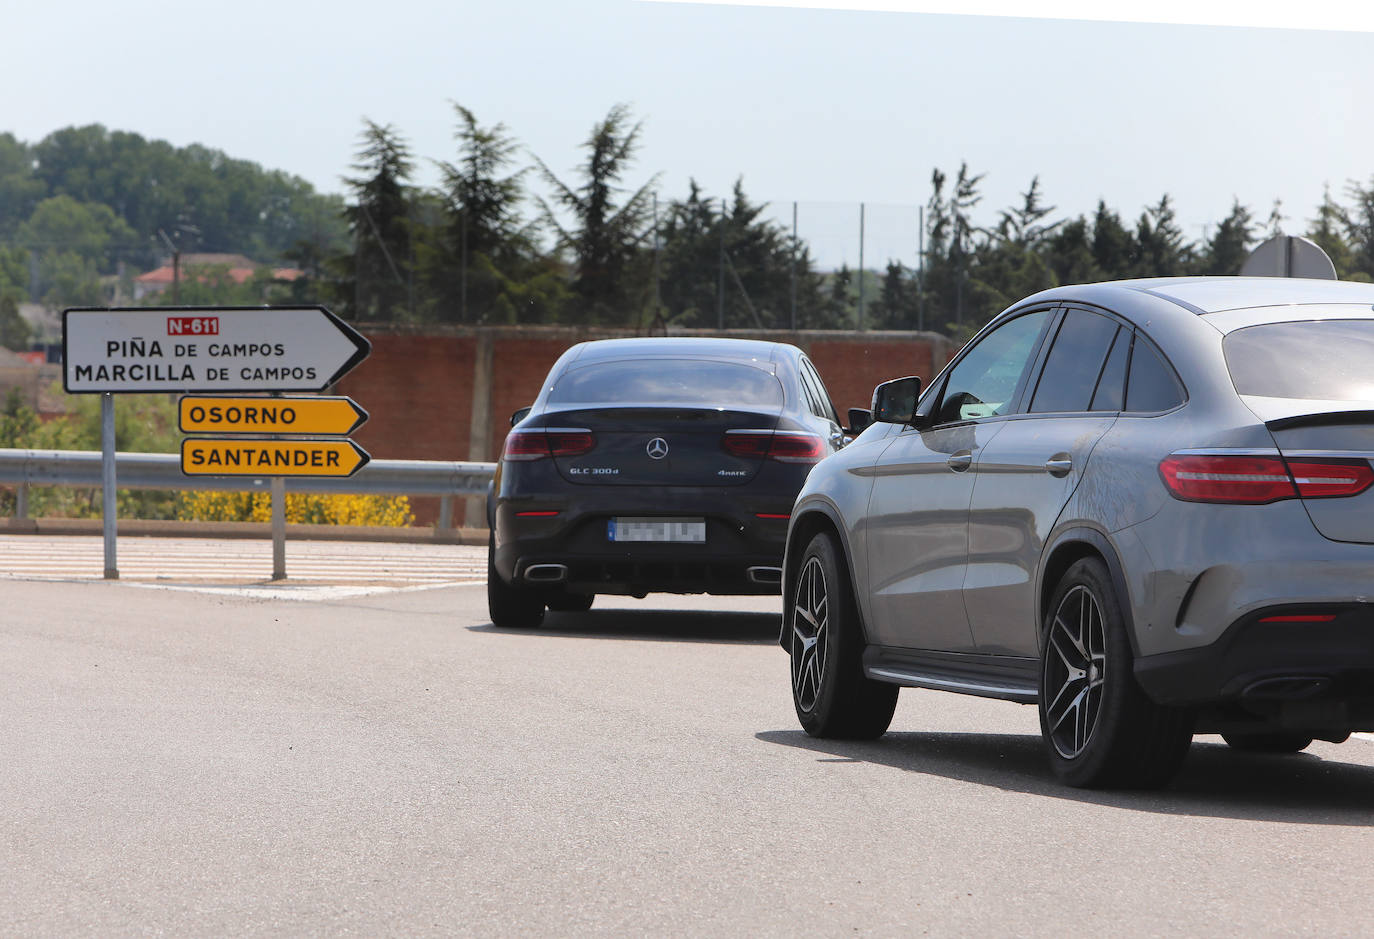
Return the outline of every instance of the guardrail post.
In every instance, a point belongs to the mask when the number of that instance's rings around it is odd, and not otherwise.
[[[28,483],[24,482],[19,484],[16,490],[16,495],[15,518],[21,520],[28,519]]]
[[[452,520],[453,498],[450,494],[441,495],[438,519],[436,527],[436,531],[441,532],[448,532],[452,530]]]
[[[272,580],[286,580],[285,554],[285,478],[279,476],[271,479],[271,524],[273,548],[273,565]]]

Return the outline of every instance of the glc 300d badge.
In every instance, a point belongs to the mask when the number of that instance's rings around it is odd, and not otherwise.
[[[649,441],[646,447],[646,452],[653,460],[660,460],[666,457],[669,448],[665,439],[661,437],[655,437]]]

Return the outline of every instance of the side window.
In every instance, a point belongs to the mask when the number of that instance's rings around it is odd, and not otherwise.
[[[1103,316],[1085,310],[1071,309],[1066,312],[1043,369],[1029,410],[1033,412],[1071,412],[1088,411],[1105,362],[1119,328],[1116,323]]]
[[[1014,406],[1016,394],[1034,358],[1040,336],[1049,318],[1050,310],[1040,310],[1017,317],[1003,324],[980,340],[954,367],[946,381],[941,400],[936,411],[936,423],[945,423],[982,418],[1007,413]]]
[[[812,410],[818,416],[826,420],[839,423],[827,391],[819,375],[814,366],[809,360],[802,359],[802,380],[807,384],[809,393],[812,397]]]
[[[1126,396],[1126,410],[1152,412],[1168,410],[1182,404],[1184,400],[1184,391],[1173,371],[1153,345],[1142,337],[1138,336],[1134,344],[1130,362]]]
[[[814,414],[819,414],[819,405],[817,401],[814,386],[806,370],[803,366],[798,372],[799,383],[805,400],[806,409]]]
[[[1117,335],[1099,381],[1091,403],[1090,411],[1119,411],[1123,408],[1126,373],[1131,345],[1132,333],[1127,329],[1121,329]]]

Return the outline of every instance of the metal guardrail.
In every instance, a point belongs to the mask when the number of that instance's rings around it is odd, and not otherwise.
[[[286,477],[285,483],[287,492],[436,496],[441,497],[439,528],[451,528],[452,496],[483,495],[494,476],[495,464],[439,461],[373,460],[349,478]],[[0,448],[0,484],[17,486],[15,518],[27,518],[27,489],[32,486],[100,487],[102,483],[102,454],[98,451],[61,451]],[[197,490],[270,492],[271,477],[237,477],[187,476],[181,472],[180,455],[116,452],[117,487],[135,489]]]

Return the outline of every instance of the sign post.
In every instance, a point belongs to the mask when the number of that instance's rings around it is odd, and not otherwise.
[[[114,397],[106,392],[101,399],[102,431],[102,524],[104,544],[104,579],[118,579],[117,554],[117,507]]]
[[[249,393],[318,392],[336,382],[370,354],[369,341],[321,305],[293,307],[248,307],[72,308],[63,312],[64,390],[70,394],[102,394],[105,578],[117,579],[113,394],[126,393]],[[370,457],[350,440],[281,440],[279,434],[346,435],[361,425],[368,415],[347,397],[286,398],[193,398],[181,408],[182,431],[229,434],[257,433],[273,436],[240,440],[192,438],[183,442],[183,471],[190,475],[249,475],[272,478],[274,562],[273,579],[284,579],[284,497],[286,476],[348,476],[366,464]]]

